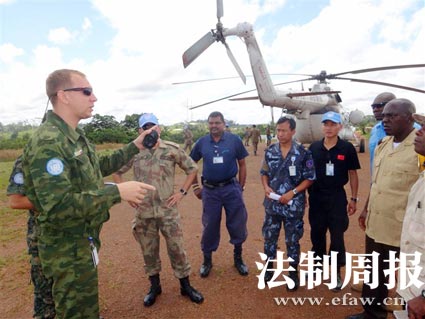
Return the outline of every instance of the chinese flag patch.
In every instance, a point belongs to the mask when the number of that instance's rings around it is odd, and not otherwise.
[[[345,160],[345,156],[340,154],[337,155],[337,160]]]

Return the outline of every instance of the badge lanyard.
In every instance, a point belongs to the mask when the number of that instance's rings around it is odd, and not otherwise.
[[[223,164],[224,160],[223,162],[223,156],[220,156],[219,150],[218,149],[218,145],[214,145],[214,151],[213,164]]]

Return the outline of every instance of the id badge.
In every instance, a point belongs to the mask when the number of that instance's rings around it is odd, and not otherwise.
[[[326,176],[334,176],[334,164],[329,162],[329,163],[326,164]]]
[[[217,156],[213,158],[213,164],[222,164],[223,162],[223,157],[221,156]]]
[[[96,246],[94,244],[93,239],[94,238],[90,237],[88,238],[91,252],[93,264],[95,268],[96,268],[99,263],[99,258]]]
[[[296,176],[296,166],[292,165],[290,166],[289,167],[289,175],[292,176]]]
[[[97,249],[94,245],[92,246],[91,247],[91,251],[93,263],[95,268],[96,268],[99,263],[99,258],[97,250]]]

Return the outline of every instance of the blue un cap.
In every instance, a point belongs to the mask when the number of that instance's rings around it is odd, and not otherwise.
[[[159,123],[157,118],[154,114],[150,113],[145,113],[141,115],[139,119],[139,128],[143,128],[146,124],[151,123],[155,125],[158,125]]]
[[[330,111],[326,113],[322,116],[322,123],[329,120],[335,123],[341,124],[342,122],[341,114],[331,111]]]

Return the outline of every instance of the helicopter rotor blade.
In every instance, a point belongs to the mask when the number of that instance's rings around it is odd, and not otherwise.
[[[217,18],[220,22],[220,18],[223,17],[223,0],[217,0]]]
[[[335,79],[343,80],[347,80],[355,82],[366,83],[367,83],[386,86],[408,90],[421,93],[425,93],[425,90],[418,89],[416,88],[399,85],[390,83],[377,81],[360,79],[351,78],[339,77],[335,77]]]
[[[286,96],[290,98],[296,97],[307,96],[322,95],[337,94],[342,92],[340,91],[323,91],[319,92],[307,92],[291,93],[287,93]],[[252,97],[232,98],[228,99],[231,101],[237,101],[256,100],[260,98],[257,96],[252,96]]]
[[[185,68],[189,65],[201,54],[212,44],[216,41],[216,39],[211,31],[207,33],[200,39],[184,52],[182,57],[184,68]]]
[[[226,48],[227,54],[237,71],[244,84],[246,84],[246,78],[239,65],[236,60],[227,43],[225,42],[223,42],[223,43]]]
[[[196,80],[192,80],[179,82],[175,82],[171,83],[172,85],[189,84],[196,83],[201,82],[199,83],[213,81],[227,80],[231,79],[240,78],[240,76],[228,76],[230,77],[213,78]],[[309,74],[289,73],[272,73],[269,75],[273,76],[290,75],[302,76],[306,76],[313,77],[314,75]],[[247,78],[253,77],[253,75],[248,75],[250,74],[244,76]]]
[[[204,106],[217,102],[228,99],[232,97],[234,97],[243,94],[255,91],[258,89],[252,89],[250,90],[246,90],[248,91],[241,92],[224,97],[214,100],[198,105],[191,107],[189,107],[190,110]]]
[[[229,101],[242,101],[253,100],[257,100],[260,98],[257,96],[253,96],[251,97],[234,98],[230,98]]]
[[[425,67],[425,64],[412,64],[408,65],[402,65],[388,66],[371,68],[349,71],[333,74],[331,74],[327,75],[331,78],[341,75],[348,74],[356,74],[363,73],[380,71],[387,70],[399,69],[410,68],[414,68]]]
[[[208,105],[213,103],[221,101],[227,99],[229,99],[236,96],[252,92],[257,91],[256,87],[255,89],[253,89],[241,92],[223,97],[215,100],[209,101],[205,103],[191,107],[188,109],[193,109]],[[276,85],[282,85],[287,83],[291,83],[296,82],[303,81],[305,80],[299,80],[295,81],[283,82]]]

